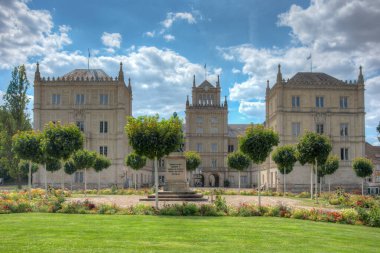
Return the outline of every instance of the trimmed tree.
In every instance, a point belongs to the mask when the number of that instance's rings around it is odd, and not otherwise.
[[[72,176],[77,170],[75,164],[73,160],[69,160],[65,162],[64,167],[64,172],[72,177],[71,182],[71,186],[70,188],[72,192],[73,184],[73,176]]]
[[[229,167],[238,171],[238,188],[240,193],[241,180],[241,176],[240,178],[241,171],[242,171],[246,170],[249,166],[250,164],[250,160],[248,156],[243,153],[239,151],[235,151],[235,152],[228,154],[227,159],[227,163]]]
[[[146,165],[146,158],[145,156],[141,156],[134,152],[132,153],[130,153],[125,159],[125,164],[134,170],[137,171],[142,168]],[[135,186],[135,190],[137,187],[137,178],[135,175],[135,180],[134,184]]]
[[[129,141],[129,143],[133,148],[137,154],[145,156],[149,159],[154,160],[155,176],[155,205],[158,210],[158,160],[174,151],[178,150],[183,142],[182,123],[178,117],[173,116],[168,120],[162,119],[160,122],[158,114],[157,116],[143,116],[136,118],[128,117],[125,128]]]
[[[86,197],[87,183],[87,169],[92,168],[94,165],[97,155],[97,153],[93,151],[83,150],[79,150],[74,153],[72,157],[74,164],[78,171],[79,170],[84,170],[84,187],[85,195]]]
[[[81,132],[77,126],[73,124],[61,125],[58,121],[56,124],[49,122],[44,130],[44,149],[47,156],[64,162],[68,160],[74,152],[83,148],[83,136]],[[61,184],[63,190],[64,188],[64,172],[62,169],[62,180]]]
[[[29,171],[29,162],[24,160],[21,160],[19,164],[20,169],[24,175],[28,175]],[[37,172],[39,168],[38,169],[38,164],[34,163],[31,163],[31,172],[32,178],[31,182],[33,183],[33,174]]]
[[[46,170],[52,173],[61,169],[61,161],[57,159],[51,158],[47,158],[45,162]],[[54,181],[52,176],[52,180],[51,182],[53,188],[54,186]],[[45,179],[46,181],[46,178]]]
[[[313,199],[313,174],[318,172],[313,168],[318,168],[318,164],[324,164],[326,161],[328,156],[332,149],[331,142],[327,136],[318,134],[314,132],[306,132],[300,139],[297,145],[297,158],[302,165],[309,164],[313,166],[310,169],[311,180],[310,183],[310,189],[311,199]],[[317,188],[317,176],[315,176],[315,184]],[[318,203],[317,194],[316,196],[316,200]]]
[[[190,175],[190,181],[191,179],[191,175],[194,170],[196,170],[201,163],[201,158],[198,152],[194,151],[186,151],[184,154],[186,161],[186,170],[189,171]]]
[[[243,153],[247,155],[255,164],[259,165],[263,163],[267,158],[271,152],[274,146],[277,146],[279,142],[279,137],[277,133],[272,129],[266,128],[262,125],[252,125],[247,128],[244,136],[240,137],[239,141],[240,149]],[[261,206],[261,198],[260,193],[261,189],[260,182],[260,167],[258,173],[258,188],[259,206]]]
[[[327,176],[329,176],[335,173],[335,172],[339,167],[339,160],[338,156],[334,155],[329,155],[325,163],[320,166],[323,176],[329,175]],[[330,193],[330,177],[328,177],[328,187]]]
[[[279,172],[284,175],[283,176],[283,187],[284,195],[285,197],[286,189],[286,174],[289,174],[293,169],[294,165],[297,161],[296,152],[296,148],[292,145],[285,145],[280,147],[279,147],[273,152],[272,156],[272,160],[277,164]]]
[[[102,155],[97,155],[95,159],[93,167],[94,169],[98,174],[98,194],[100,190],[100,174],[102,170],[106,169],[111,166],[111,160],[106,157]]]
[[[29,199],[31,199],[31,188],[32,166],[32,162],[38,162],[42,155],[41,144],[41,135],[33,131],[25,131],[19,132],[13,136],[12,141],[12,149],[20,159],[26,160],[29,162],[28,183]]]
[[[364,183],[365,177],[372,175],[373,171],[373,165],[372,161],[366,158],[359,157],[359,158],[354,159],[353,164],[353,168],[357,176],[362,178],[362,195],[364,195]]]

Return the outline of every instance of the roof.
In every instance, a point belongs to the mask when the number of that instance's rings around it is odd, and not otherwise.
[[[206,80],[205,80],[197,87],[202,88],[207,88],[205,87],[211,88],[215,88],[211,83]]]
[[[76,78],[82,79],[83,76],[83,79],[89,78],[87,79],[95,79],[95,80],[103,78],[110,78],[103,70],[99,69],[76,69],[64,75],[63,77],[67,79],[78,79]]]
[[[374,146],[366,142],[365,149],[365,156],[369,159],[373,161],[374,163],[379,164],[380,164],[380,146]]]
[[[346,85],[346,83],[331,76],[324,73],[312,72],[298,72],[298,73],[288,80],[287,85],[316,85],[327,86],[325,85],[331,86],[342,85]]]
[[[245,134],[245,131],[248,126],[250,126],[250,124],[229,124],[228,127],[228,136],[231,137],[237,137]]]

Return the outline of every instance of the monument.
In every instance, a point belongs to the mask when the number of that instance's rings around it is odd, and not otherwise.
[[[203,195],[190,190],[186,174],[187,174],[186,167],[186,160],[182,152],[174,152],[165,158],[165,182],[164,191],[159,191],[158,193],[159,201],[207,201],[207,199],[202,197]],[[139,201],[155,201],[155,195],[153,194],[145,198]]]

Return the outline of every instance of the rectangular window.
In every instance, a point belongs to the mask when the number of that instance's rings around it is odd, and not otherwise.
[[[84,103],[84,94],[76,94],[76,98],[75,103],[77,105],[83,105]]]
[[[211,117],[211,123],[214,124],[218,123],[218,118],[216,117]]]
[[[244,185],[248,184],[248,177],[246,176],[242,176],[240,177],[241,181],[241,184]]]
[[[106,146],[100,146],[99,149],[99,154],[101,155],[108,156],[108,147]]]
[[[300,123],[298,122],[294,122],[296,123],[292,123],[292,134],[294,137],[298,137],[300,134]]]
[[[341,148],[341,160],[346,161],[349,159],[348,156],[348,148]]]
[[[108,105],[108,94],[100,94],[100,105]]]
[[[196,133],[198,134],[202,134],[203,132],[203,128],[196,128]]]
[[[197,152],[202,152],[203,151],[203,147],[202,143],[197,143],[197,144],[196,148]]]
[[[316,98],[316,107],[319,108],[323,108],[324,106],[324,97],[318,96]]]
[[[216,127],[211,127],[210,132],[213,134],[217,134],[218,132],[218,128]]]
[[[300,97],[298,96],[292,96],[292,107],[295,108],[299,108],[300,106]]]
[[[228,151],[229,153],[234,152],[234,145],[228,145]]]
[[[319,134],[323,134],[324,132],[324,124],[319,124],[321,123],[317,124],[316,125],[316,132]]]
[[[60,103],[60,94],[53,94],[52,97],[52,104],[55,105],[59,105]]]
[[[212,143],[211,146],[211,152],[217,152],[217,144],[216,143]]]
[[[340,97],[340,108],[348,108],[348,97],[346,96],[342,96],[344,97]]]
[[[108,121],[100,121],[100,133],[108,133]]]
[[[348,136],[348,125],[347,123],[344,123],[340,124],[340,136]]]
[[[196,120],[197,123],[199,124],[203,123],[203,117],[197,117]]]
[[[212,168],[216,168],[217,166],[217,160],[216,159],[212,159],[211,162],[211,166]]]
[[[80,131],[84,132],[84,121],[76,121],[76,124]]]
[[[83,183],[83,172],[75,172],[74,176],[75,180],[75,183]]]

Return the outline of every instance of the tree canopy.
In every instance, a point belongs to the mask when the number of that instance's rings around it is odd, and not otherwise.
[[[201,159],[200,154],[194,151],[188,151],[184,153],[184,154],[186,161],[186,169],[189,171],[194,171],[201,163]]]
[[[42,154],[42,137],[40,133],[33,131],[21,131],[14,135],[12,139],[12,148],[19,158],[37,163],[41,160]]]
[[[228,154],[227,159],[227,163],[230,168],[240,171],[244,171],[245,170],[249,167],[250,163],[250,160],[248,156],[243,153],[239,151],[235,151],[235,152]]]
[[[81,170],[93,167],[96,159],[97,155],[98,154],[93,151],[83,150],[78,150],[73,154],[72,159],[74,163],[77,170]]]
[[[169,120],[162,119],[160,122],[158,114],[157,116],[141,116],[137,118],[128,117],[125,128],[129,141],[129,143],[133,148],[137,154],[145,156],[150,159],[158,158],[159,159],[166,155],[168,155],[172,152],[178,150],[183,142],[182,123],[179,118],[172,116]]]
[[[29,162],[24,160],[21,160],[19,164],[19,167],[23,174],[23,175],[27,175],[29,171]],[[31,172],[32,174],[36,172],[37,172],[38,168],[38,164],[34,163],[32,163],[31,166]]]
[[[47,160],[46,158],[46,170],[50,172],[52,172],[57,171],[61,169],[61,161],[57,159],[52,158],[48,158]]]
[[[70,160],[66,161],[64,165],[64,170],[66,174],[70,175],[74,174],[77,170],[77,169],[73,160],[71,158]]]
[[[44,149],[47,155],[57,159],[68,160],[74,152],[83,148],[83,136],[81,132],[78,127],[73,124],[62,125],[58,122],[55,124],[51,122],[45,127],[44,132],[45,140],[44,145]]]
[[[146,157],[144,156],[138,155],[137,153],[133,152],[126,157],[125,161],[126,165],[130,167],[134,170],[138,170],[142,168],[146,165]]]
[[[355,172],[358,177],[364,178],[369,176],[372,175],[373,171],[373,165],[372,161],[366,158],[358,157],[360,158],[356,158],[353,162],[353,165],[352,165]]]
[[[315,165],[316,160],[318,164],[324,164],[326,161],[330,152],[331,152],[332,148],[331,142],[327,136],[318,134],[314,132],[306,132],[300,139],[297,145],[297,153],[298,159],[302,165],[306,164],[306,163]]]
[[[297,161],[296,152],[296,148],[292,145],[285,145],[280,147],[279,147],[273,152],[272,156],[272,160],[276,163],[281,174],[286,174],[290,173],[293,169],[294,165]]]
[[[111,166],[111,161],[106,157],[102,155],[97,155],[94,163],[93,167],[96,172],[99,172],[105,169],[106,169]]]
[[[325,163],[321,165],[321,169],[323,177],[325,175],[332,175],[339,167],[339,158],[335,155],[329,155]]]
[[[252,125],[246,129],[245,135],[239,138],[240,149],[244,154],[248,155],[251,160],[256,164],[261,164],[266,160],[273,148],[273,146],[277,146],[279,142],[279,138],[278,134],[271,129],[266,128],[262,125]]]

